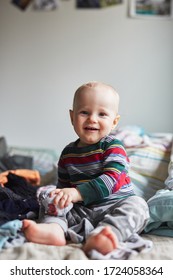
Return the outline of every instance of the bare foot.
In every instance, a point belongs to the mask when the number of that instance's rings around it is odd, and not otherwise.
[[[89,237],[86,241],[85,245],[83,247],[84,252],[87,254],[90,250],[94,249],[101,253],[101,254],[105,255],[117,248],[118,242],[118,241],[115,234],[109,226],[105,226],[98,234],[94,234]]]
[[[38,224],[35,222],[31,220],[24,220],[23,223],[23,227],[22,229],[27,240],[36,243],[50,245],[62,246],[66,244],[65,235],[64,237],[64,232],[61,227],[57,224],[53,223],[49,224]]]

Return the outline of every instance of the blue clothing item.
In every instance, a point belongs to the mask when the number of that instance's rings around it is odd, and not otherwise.
[[[147,233],[148,233],[156,235],[173,237],[173,191],[171,190],[163,189],[165,190],[161,190],[157,191],[155,195],[147,201],[149,208],[150,218],[144,230],[146,234]]]
[[[18,232],[21,230],[22,226],[22,222],[19,220],[15,220],[8,222],[0,226],[0,249],[3,249],[5,247],[6,243],[7,242],[12,241],[14,239],[18,238]]]

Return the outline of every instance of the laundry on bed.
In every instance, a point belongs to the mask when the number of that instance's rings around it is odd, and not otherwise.
[[[26,179],[22,177],[12,173],[7,174],[7,182],[3,185],[5,186],[0,186],[0,225],[1,225],[6,222],[12,220],[17,219],[21,220],[28,217],[36,218],[38,215],[39,207],[38,202],[36,196],[36,194],[38,187],[32,185],[32,184],[28,183]]]
[[[36,170],[22,169],[19,169],[15,170],[10,170],[0,173],[0,185],[3,185],[8,182],[8,177],[9,173],[17,175],[25,178],[27,182],[31,183],[34,187],[34,185],[39,186],[40,186],[41,181],[39,172]]]
[[[173,147],[173,134],[167,133],[148,133],[142,128],[138,126],[126,126],[117,129],[115,133],[118,139],[122,141],[125,147],[130,160],[130,175],[136,194],[143,197],[148,202],[151,218],[142,234],[131,236],[132,239],[120,244],[118,249],[104,256],[93,250],[90,255],[89,259],[169,259],[173,259],[173,219],[172,215],[173,201]],[[0,178],[2,178],[2,173],[7,172],[6,180],[0,188],[0,226],[2,237],[4,233],[2,226],[8,226],[8,222],[12,222],[18,220],[18,229],[16,233],[10,236],[10,231],[8,228],[9,239],[2,239],[0,259],[88,259],[82,250],[82,246],[84,239],[82,230],[89,234],[90,230],[90,225],[85,221],[81,221],[77,228],[69,228],[67,233],[69,241],[66,246],[52,246],[40,244],[35,244],[22,239],[22,234],[20,226],[25,217],[36,220],[38,216],[39,210],[38,203],[36,199],[36,193],[39,186],[31,184],[34,183],[21,176],[16,171],[20,169],[36,170],[40,177],[40,186],[56,185],[57,179],[57,162],[60,153],[55,152],[54,150],[8,146],[5,137],[0,137]],[[13,168],[7,169],[13,162],[21,164],[19,169],[16,164]],[[33,164],[31,169],[26,167],[29,164]],[[21,157],[25,157],[24,162]],[[5,160],[9,158],[9,163]],[[39,178],[36,175],[35,179]]]
[[[26,238],[21,234],[22,222],[18,220],[14,220],[9,222],[8,222],[0,226],[0,250],[2,249],[6,249],[10,247],[21,246],[26,240]]]

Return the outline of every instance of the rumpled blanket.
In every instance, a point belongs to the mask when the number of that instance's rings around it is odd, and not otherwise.
[[[111,252],[105,255],[103,255],[97,251],[95,250],[91,250],[89,254],[90,259],[96,260],[111,260],[115,259],[116,260],[125,260],[129,259],[130,256],[135,256],[141,252],[146,253],[150,251],[153,247],[153,245],[152,241],[149,240],[145,240],[137,234],[135,233],[125,242],[120,242],[117,248]]]
[[[90,259],[100,260],[103,259],[109,260],[113,259],[122,260],[128,259],[129,257],[133,255],[134,256],[141,252],[147,252],[152,249],[152,247],[153,243],[149,240],[145,240],[137,234],[133,234],[126,242],[120,242],[117,249],[112,251],[112,252],[105,255],[103,255],[97,251],[95,250],[91,250],[88,255]],[[21,246],[26,242],[27,242],[25,237],[24,236],[21,231],[22,227],[22,222],[18,220],[13,220],[15,221],[11,221],[4,224],[0,227],[0,250],[5,249],[12,247],[16,247]],[[76,243],[80,243],[83,239],[81,235],[79,235],[76,231],[76,234],[74,230],[78,231],[80,230],[81,232],[81,226],[86,225],[86,226],[83,231],[87,231],[89,234],[89,230],[90,222],[88,225],[87,220],[86,218],[83,224],[82,222],[79,226],[69,230],[68,234],[70,235],[72,240]]]

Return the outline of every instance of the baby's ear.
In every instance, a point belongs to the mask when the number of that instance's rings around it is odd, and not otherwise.
[[[120,115],[117,115],[114,121],[114,122],[115,127],[118,123],[120,118]]]
[[[120,115],[117,115],[115,119],[114,118],[113,127],[112,129],[114,129],[117,125],[119,121],[120,117]]]
[[[72,125],[73,125],[73,110],[70,109],[69,112]]]

